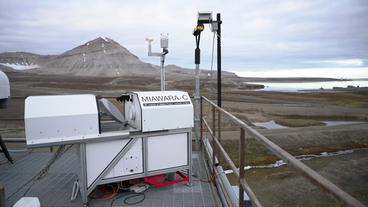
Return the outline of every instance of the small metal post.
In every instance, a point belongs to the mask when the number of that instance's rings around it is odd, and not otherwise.
[[[165,59],[165,55],[162,55],[161,58],[161,91],[165,91],[165,69],[164,65]]]
[[[215,108],[216,107],[212,106],[212,131],[213,135],[212,140],[212,158],[213,172],[213,176],[215,176],[216,160],[216,145],[215,141],[216,131],[215,113]]]
[[[244,205],[244,190],[241,184],[240,180],[244,179],[245,169],[244,171],[245,159],[245,132],[243,128],[240,128],[240,147],[239,149],[240,153],[239,174],[239,207],[243,207]]]

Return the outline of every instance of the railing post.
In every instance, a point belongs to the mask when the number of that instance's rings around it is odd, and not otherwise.
[[[215,113],[215,108],[216,107],[212,106],[212,131],[213,135],[212,140],[212,158],[213,172],[213,176],[215,176],[216,158],[216,145],[215,140],[216,130]]]
[[[243,207],[244,205],[244,190],[242,186],[240,181],[243,179],[244,179],[245,169],[244,171],[245,159],[245,132],[243,128],[240,128],[240,146],[239,150],[240,154],[239,153],[240,158],[239,169],[239,207]]]

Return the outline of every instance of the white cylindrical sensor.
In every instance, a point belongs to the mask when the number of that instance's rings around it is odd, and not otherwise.
[[[166,49],[168,48],[168,34],[166,34],[162,33],[161,36],[161,43],[160,41],[161,45],[161,48]]]
[[[10,85],[9,80],[7,76],[4,72],[0,71],[0,99],[8,99],[10,96]]]

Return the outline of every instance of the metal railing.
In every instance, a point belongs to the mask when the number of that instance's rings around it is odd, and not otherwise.
[[[239,206],[243,206],[244,198],[244,190],[248,195],[253,205],[254,206],[261,207],[262,205],[255,194],[246,181],[244,176],[245,156],[245,136],[246,132],[254,136],[254,138],[277,156],[287,163],[300,171],[302,175],[308,178],[326,191],[330,193],[349,206],[360,207],[365,207],[362,203],[344,191],[312,169],[281,148],[254,129],[230,113],[218,106],[206,97],[202,96],[201,99],[201,112],[200,135],[202,143],[202,147],[204,147],[203,136],[204,126],[212,138],[211,142],[212,148],[212,173],[215,173],[215,169],[218,165],[217,161],[219,156],[223,157],[226,164],[230,166],[239,182]],[[236,166],[216,136],[216,110],[218,113],[218,123],[220,123],[220,114],[224,115],[235,124],[239,126],[240,130],[240,143],[239,154],[240,158],[239,165],[239,170]],[[203,115],[203,103],[204,101],[208,103],[212,113],[212,128]],[[218,132],[221,132],[220,124],[218,124]]]

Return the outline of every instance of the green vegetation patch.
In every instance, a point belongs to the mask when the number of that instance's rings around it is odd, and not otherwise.
[[[321,126],[326,125],[321,121],[367,121],[367,117],[359,117],[347,115],[322,116],[312,116],[292,115],[287,115],[283,116],[277,115],[272,115],[270,119],[272,119],[278,124],[289,127],[300,127],[317,126]]]
[[[259,165],[268,164],[276,162],[276,161],[280,159],[278,157],[274,155],[261,144],[255,140],[253,139],[247,139],[246,142],[245,161],[246,165]],[[239,164],[240,158],[239,160],[240,154],[239,149],[240,145],[238,140],[224,140],[223,142],[222,140],[222,145],[229,156],[232,160],[237,167]],[[220,158],[220,162],[226,169],[230,168],[227,164],[227,163],[223,161],[224,160]]]
[[[348,115],[321,115],[317,116],[313,115],[285,115],[283,116],[279,116],[282,117],[284,119],[305,119],[323,121],[333,121],[331,120],[338,121],[360,121],[367,120],[363,117],[360,117]],[[278,117],[274,118],[277,119],[277,118]]]
[[[317,120],[309,119],[290,118],[285,118],[281,117],[282,118],[275,118],[274,121],[278,124],[289,127],[299,127],[316,126],[321,126],[326,125],[322,122]]]
[[[274,155],[271,151],[266,148],[261,144],[254,139],[246,139],[245,161],[246,165],[263,165],[275,163],[278,160],[280,160],[280,158]],[[298,147],[296,146],[292,148],[283,148],[287,151],[294,156],[300,155],[315,154],[319,154],[323,152],[335,152],[340,150],[364,148],[368,147],[367,143],[358,143],[350,142],[352,143],[341,145],[318,146]],[[229,156],[232,160],[236,166],[239,166],[240,156],[239,149],[240,145],[238,140],[223,140],[222,145]],[[220,164],[226,169],[230,169],[230,167],[224,160],[220,155]]]

